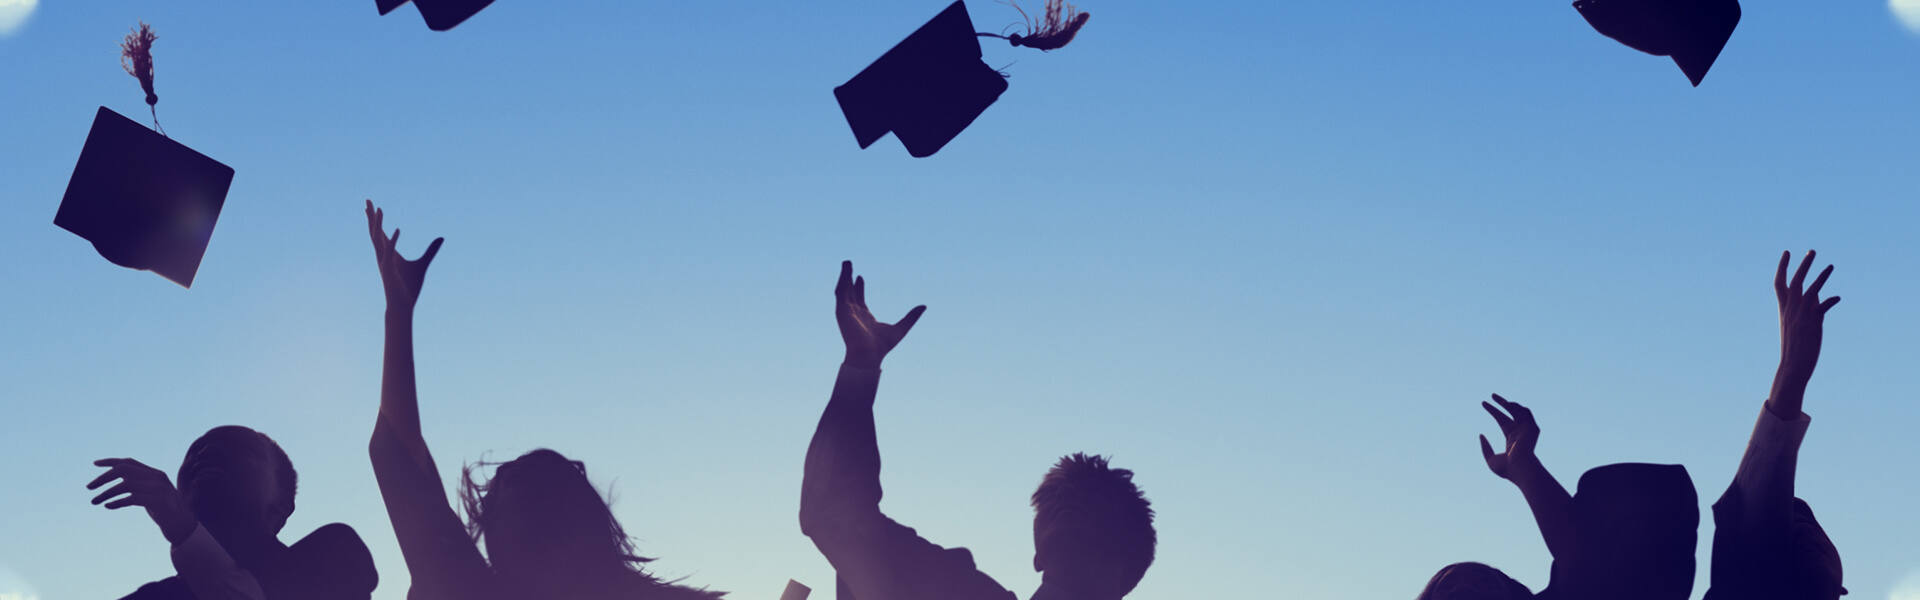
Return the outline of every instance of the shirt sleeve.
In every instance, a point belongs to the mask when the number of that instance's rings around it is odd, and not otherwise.
[[[1742,524],[1751,532],[1785,534],[1792,519],[1795,477],[1797,468],[1797,454],[1812,420],[1804,412],[1791,419],[1783,419],[1763,407],[1755,425],[1735,476],[1742,508]]]
[[[238,565],[216,539],[202,526],[196,525],[195,532],[171,549],[171,559],[179,575],[200,600],[265,600],[265,593],[254,575]]]

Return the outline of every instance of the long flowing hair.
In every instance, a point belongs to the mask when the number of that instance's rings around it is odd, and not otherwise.
[[[483,543],[489,516],[502,509],[494,493],[509,486],[516,490],[538,490],[545,496],[537,503],[545,513],[582,515],[596,533],[587,554],[604,559],[598,566],[610,573],[620,589],[631,589],[640,597],[658,597],[712,600],[721,598],[725,593],[678,585],[679,580],[664,581],[648,572],[643,565],[655,559],[640,555],[635,544],[611,511],[612,496],[603,498],[587,478],[584,463],[567,459],[556,451],[542,448],[531,451],[511,461],[501,462],[482,461],[463,466],[460,499],[465,512],[467,532],[477,546]],[[494,468],[492,477],[484,480],[480,472],[489,466]]]

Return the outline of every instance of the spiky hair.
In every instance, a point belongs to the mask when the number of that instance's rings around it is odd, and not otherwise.
[[[1132,480],[1133,472],[1127,469],[1110,468],[1107,457],[1076,453],[1061,458],[1049,471],[1031,497],[1031,504],[1035,511],[1035,531],[1039,532],[1049,527],[1056,514],[1065,507],[1077,507],[1089,513],[1103,540],[1097,547],[1110,548],[1129,578],[1125,586],[1129,591],[1142,578],[1154,559],[1157,536],[1152,523],[1155,515],[1150,502]]]

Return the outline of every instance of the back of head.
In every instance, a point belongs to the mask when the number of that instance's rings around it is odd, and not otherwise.
[[[1476,562],[1461,562],[1446,566],[1433,576],[1416,600],[1525,600],[1533,596],[1530,590],[1501,571],[1490,566]]]
[[[1578,555],[1568,562],[1556,557],[1552,587],[1556,592],[1584,597],[1628,597],[1649,600],[1686,600],[1691,594],[1696,568],[1695,557],[1699,511],[1695,490],[1684,466],[1628,463],[1593,468],[1581,477],[1574,499],[1575,516],[1582,541]]]
[[[261,528],[261,533],[272,535],[280,531],[295,508],[298,477],[287,454],[275,440],[264,434],[243,426],[230,425],[213,428],[191,443],[175,477],[178,489],[197,519],[213,528]]]
[[[1063,458],[1048,472],[1030,500],[1034,509],[1035,569],[1044,572],[1048,581],[1057,581],[1114,595],[1124,595],[1135,587],[1153,561],[1157,537],[1152,524],[1154,513],[1149,502],[1133,482],[1131,470],[1109,468],[1107,458],[1077,453]]]
[[[682,596],[663,591],[690,592],[691,598],[718,594],[669,585],[646,573],[640,565],[653,559],[639,556],[632,542],[586,474],[584,464],[547,449],[538,449],[497,466],[491,479],[481,483],[474,478],[477,464],[465,467],[461,497],[468,519],[468,531],[476,542],[484,542],[491,567],[514,592],[546,596],[641,598]]]

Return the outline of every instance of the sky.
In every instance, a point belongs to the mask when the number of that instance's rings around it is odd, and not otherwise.
[[[1158,512],[1159,558],[1130,598],[1410,598],[1446,563],[1486,561],[1539,590],[1552,564],[1519,492],[1486,470],[1475,437],[1499,432],[1476,404],[1494,392],[1533,408],[1543,430],[1537,454],[1569,488],[1587,468],[1618,462],[1685,464],[1701,499],[1697,598],[1706,591],[1712,503],[1731,477],[1779,356],[1771,274],[1783,249],[1835,264],[1825,350],[1805,403],[1814,423],[1800,455],[1799,488],[1842,553],[1850,598],[1920,598],[1920,454],[1912,444],[1920,417],[1920,177],[1920,39],[1910,3],[1746,1],[1738,30],[1698,89],[1672,64],[1597,35],[1566,2],[1099,2],[1073,45],[1047,54],[986,40],[984,61],[1010,74],[1010,90],[939,154],[915,160],[891,137],[859,150],[830,92],[944,7],[945,2],[498,2],[453,31],[429,32],[411,6],[380,17],[371,3],[0,2],[0,273],[0,440],[0,599],[113,598],[172,573],[164,540],[144,514],[89,505],[93,459],[130,456],[172,473],[191,440],[218,424],[247,424],[278,439],[300,472],[299,504],[283,539],[343,521],[365,538],[382,573],[376,599],[403,599],[409,582],[364,451],[378,407],[383,297],[364,222],[363,200],[380,204],[408,256],[445,236],[417,308],[416,345],[424,432],[448,483],[463,464],[549,447],[582,461],[659,575],[749,598],[775,598],[790,578],[830,595],[833,571],[797,528],[803,454],[842,355],[830,295],[841,260],[852,260],[884,320],[926,303],[927,314],[887,361],[877,409],[888,514],[940,545],[969,547],[981,569],[1024,598],[1035,589],[1027,496],[1059,455],[1094,451],[1131,470]],[[147,123],[139,84],[118,66],[117,43],[141,19],[154,25],[158,120],[173,138],[237,171],[193,289],[113,265],[51,221],[98,106]],[[976,30],[998,32],[1020,18],[1000,3],[968,1]]]

